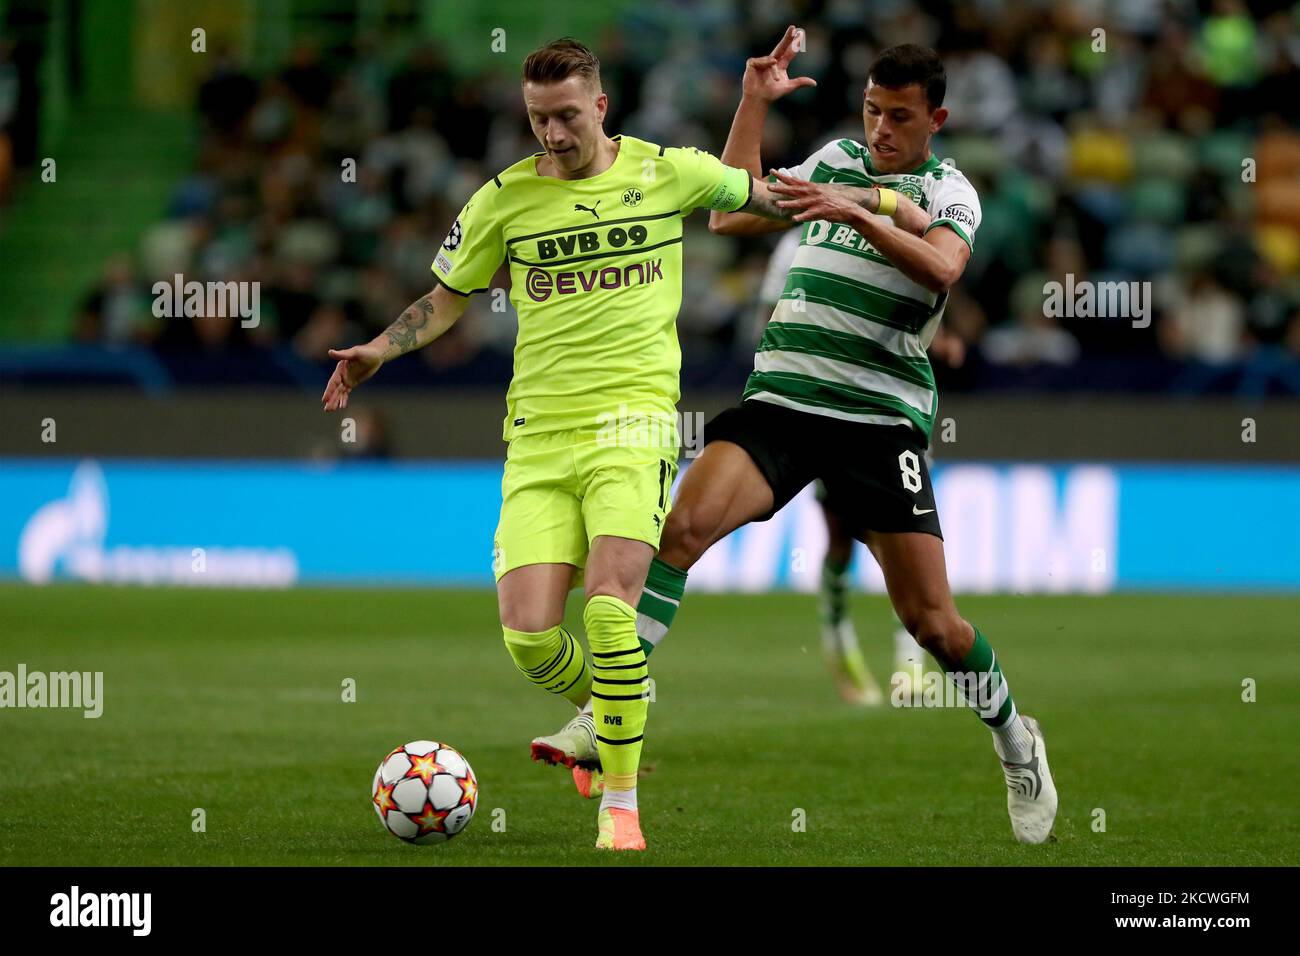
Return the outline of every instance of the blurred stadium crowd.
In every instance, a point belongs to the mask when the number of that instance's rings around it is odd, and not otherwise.
[[[788,21],[807,27],[807,48],[794,67],[819,83],[779,104],[769,120],[763,158],[768,165],[792,164],[839,135],[862,140],[861,95],[875,51],[901,41],[932,44],[946,59],[951,117],[935,144],[940,157],[952,157],[980,191],[984,212],[971,265],[947,307],[946,326],[968,344],[965,363],[940,375],[949,389],[1025,387],[1300,394],[1300,79],[1300,6],[1277,0],[1145,0],[1058,2],[840,0],[790,7],[711,0],[705,3],[640,5],[598,36],[581,37],[598,52],[611,105],[605,131],[720,152],[738,99],[744,59],[768,52]],[[219,50],[195,105],[201,140],[195,167],[135,253],[113,260],[81,309],[75,335],[83,342],[138,343],[167,356],[280,354],[318,362],[327,348],[372,337],[431,286],[429,263],[463,200],[493,174],[537,149],[524,114],[516,76],[526,50],[511,47],[493,73],[457,75],[440,43],[364,34],[345,50],[300,44],[279,70],[258,76]],[[702,214],[691,218],[681,328],[686,383],[738,384],[749,367],[757,289],[774,241],[713,237]],[[504,297],[478,296],[460,325],[398,373],[397,381],[492,382],[508,378],[515,317]],[[151,313],[151,284],[179,272],[188,278],[260,280],[262,322],[252,330],[235,319],[157,320]],[[1044,284],[1069,274],[1077,281],[1150,280],[1156,305],[1150,328],[1135,328],[1129,317],[1056,319],[1044,315]],[[356,182],[345,182],[341,170],[355,158]]]

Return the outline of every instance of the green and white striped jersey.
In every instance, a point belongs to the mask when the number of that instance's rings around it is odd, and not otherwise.
[[[941,319],[948,294],[936,294],[905,276],[850,226],[822,221],[806,222],[779,300],[766,327],[743,396],[829,417],[872,424],[912,424],[929,439],[938,406],[934,379],[926,352]],[[789,174],[812,181],[889,187],[907,196],[932,215],[931,229],[946,225],[971,245],[982,215],[977,195],[967,179],[954,166],[943,164],[934,156],[908,174],[875,174],[867,147],[846,138],[829,143]]]

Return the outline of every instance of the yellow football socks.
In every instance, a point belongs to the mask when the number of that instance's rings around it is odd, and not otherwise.
[[[605,792],[635,790],[648,707],[648,669],[645,654],[636,634],[636,611],[621,599],[607,595],[596,595],[589,600],[583,613],[594,674],[591,690],[598,749],[603,769]]]
[[[551,693],[564,697],[580,709],[586,702],[591,693],[592,675],[582,648],[577,641],[563,626],[558,625],[542,632],[523,632],[503,627],[505,643],[517,667],[530,681]]]

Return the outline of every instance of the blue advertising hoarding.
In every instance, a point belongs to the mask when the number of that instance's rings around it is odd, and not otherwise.
[[[0,459],[0,577],[38,583],[61,580],[201,586],[281,587],[304,584],[491,586],[492,536],[500,502],[500,462],[350,463],[335,464],[105,460],[64,461]],[[1035,592],[1103,593],[1119,589],[1190,590],[1300,590],[1300,468],[1263,466],[952,463],[935,467],[934,478],[953,589],[964,593]],[[809,488],[771,521],[749,526],[715,546],[692,571],[692,590],[751,591],[778,589],[815,590],[826,532]],[[883,591],[879,568],[868,558],[854,564],[860,587]]]

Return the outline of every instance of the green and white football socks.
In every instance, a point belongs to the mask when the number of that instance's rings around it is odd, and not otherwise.
[[[1002,761],[1021,762],[1031,759],[1033,748],[1033,737],[1021,720],[993,649],[978,627],[974,627],[974,641],[969,651],[954,668],[941,661],[948,677],[962,693],[967,703],[993,734],[995,750]]]
[[[1049,840],[1058,806],[1058,797],[1048,764],[1044,737],[1036,720],[1019,714],[993,650],[979,629],[975,626],[973,645],[955,669],[943,664],[949,678],[962,693],[968,704],[992,732],[994,748],[1001,762],[1008,793],[1008,809],[1014,836],[1021,843],[1039,844]]]
[[[637,608],[636,619],[636,633],[645,655],[649,656],[671,627],[684,593],[688,573],[656,558],[651,563]]]

